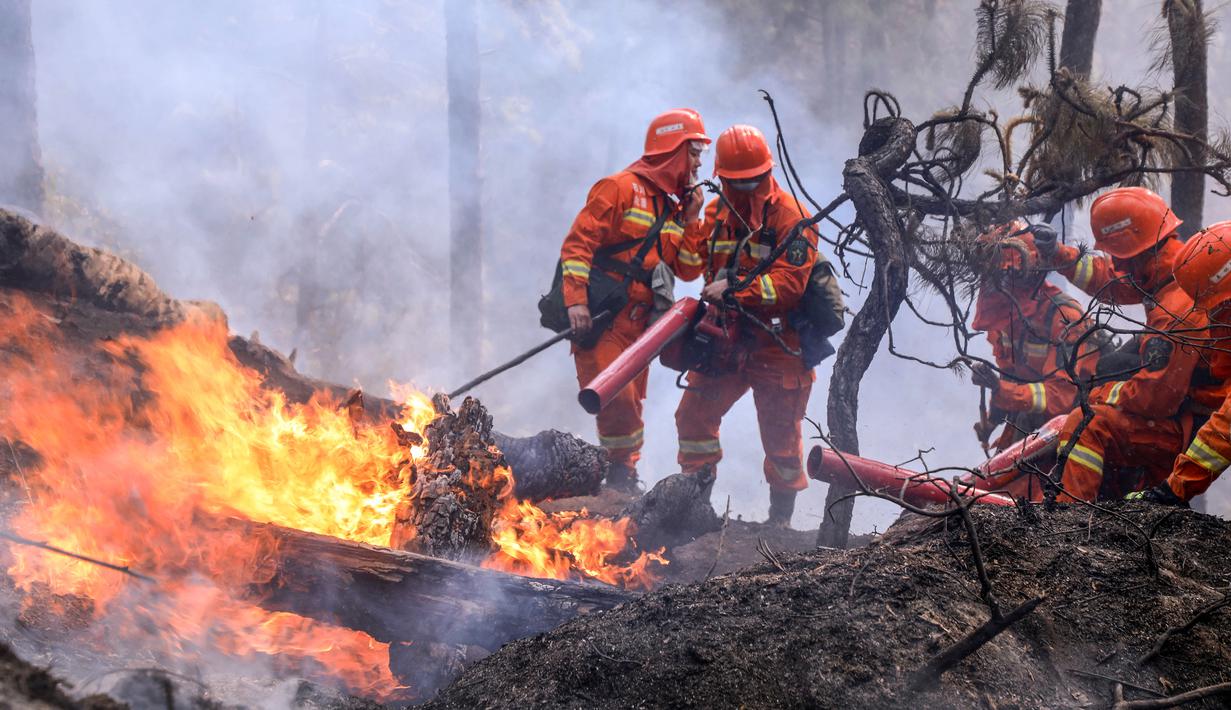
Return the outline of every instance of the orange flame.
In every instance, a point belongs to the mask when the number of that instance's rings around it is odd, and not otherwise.
[[[145,337],[123,336],[82,357],[60,346],[54,321],[22,298],[0,299],[0,397],[11,405],[0,414],[0,435],[38,451],[40,465],[22,470],[22,494],[27,503],[11,523],[20,534],[154,575],[174,612],[166,614],[179,640],[209,636],[214,648],[238,655],[265,653],[314,659],[355,693],[393,698],[400,688],[387,669],[387,647],[360,633],[285,614],[269,613],[223,592],[272,578],[273,541],[200,525],[198,518],[230,515],[376,545],[389,544],[397,506],[409,497],[405,460],[426,455],[419,446],[407,451],[388,428],[355,425],[339,405],[320,396],[305,404],[290,403],[282,393],[263,389],[258,374],[239,365],[228,347],[224,326],[201,318]],[[533,576],[590,578],[631,587],[649,587],[656,580],[649,566],[661,557],[643,554],[627,565],[616,562],[628,545],[628,521],[591,520],[584,513],[548,515],[534,505],[512,499],[511,472],[499,469],[488,490],[503,490],[503,507],[495,523],[492,555],[485,566]],[[97,566],[32,550],[14,549],[10,576],[23,590],[44,583],[55,593],[89,596],[100,614],[124,613],[122,604],[111,604],[132,580]],[[402,389],[401,427],[418,434],[435,416],[430,400],[420,393]],[[196,573],[214,583],[205,592]]]

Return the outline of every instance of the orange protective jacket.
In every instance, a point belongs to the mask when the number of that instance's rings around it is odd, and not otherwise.
[[[803,231],[793,244],[746,288],[734,293],[735,300],[754,316],[767,323],[779,318],[784,341],[793,348],[798,348],[798,335],[784,317],[798,306],[819,256],[816,231],[809,229]],[[705,209],[704,219],[690,224],[676,254],[676,273],[681,280],[690,281],[703,275],[705,284],[711,283],[726,266],[738,244],[742,225],[719,200],[713,200]],[[765,200],[765,229],[754,231],[735,261],[737,274],[744,275],[773,250],[780,240],[788,238],[793,227],[809,214],[795,198],[775,185]],[[782,352],[764,333],[757,333],[758,339]]]
[[[1186,451],[1176,458],[1168,483],[1175,494],[1185,500],[1189,500],[1207,490],[1212,483],[1231,463],[1231,398],[1226,395],[1227,384],[1231,379],[1231,353],[1222,351],[1231,341],[1231,329],[1219,326],[1210,328],[1210,336],[1221,339],[1211,343],[1212,348],[1202,351],[1203,365],[1209,370],[1208,385],[1198,389],[1193,398],[1201,405],[1215,410],[1199,429]],[[1221,395],[1221,404],[1210,404]]]
[[[1088,253],[1078,256],[1078,249],[1068,245],[1059,245],[1057,257],[1074,263],[1061,272],[1073,283],[1099,300],[1115,304],[1145,303],[1147,333],[1140,338],[1139,349],[1144,361],[1152,357],[1160,364],[1144,368],[1125,381],[1104,383],[1091,392],[1091,403],[1110,405],[1128,413],[1154,418],[1176,416],[1192,389],[1193,374],[1201,359],[1199,348],[1177,344],[1173,338],[1198,336],[1207,325],[1205,317],[1194,311],[1192,299],[1171,279],[1171,262],[1183,244],[1174,238],[1163,246],[1150,264],[1149,273],[1135,284],[1127,275],[1118,271],[1110,257]],[[1176,333],[1171,339],[1166,333]]]
[[[564,303],[568,307],[588,304],[588,286],[595,253],[598,249],[645,237],[663,209],[676,210],[675,203],[649,181],[627,170],[602,179],[591,188],[585,205],[574,221],[561,247]],[[659,247],[649,251],[643,262],[643,268],[650,272],[663,260],[673,267],[684,230],[673,216],[666,220],[660,234]],[[630,302],[652,304],[653,295],[649,285],[634,280],[629,289]],[[627,263],[635,257],[637,247],[610,256],[615,260]]]
[[[1002,378],[991,399],[992,406],[1010,414],[1026,412],[1051,417],[1069,412],[1075,405],[1077,389],[1065,367],[1067,356],[1063,348],[1079,347],[1075,364],[1076,374],[1082,378],[1091,376],[1097,368],[1098,350],[1091,338],[1078,342],[1092,324],[1085,318],[1081,307],[1052,284],[1044,282],[1033,293],[1018,297],[1017,306],[1010,302],[1008,296],[997,291],[986,290],[980,293],[973,327],[985,331],[993,349],[993,357],[998,367],[1010,377]]]

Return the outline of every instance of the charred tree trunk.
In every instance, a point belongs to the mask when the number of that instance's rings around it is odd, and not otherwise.
[[[10,204],[40,215],[44,205],[44,175],[37,129],[35,58],[32,40],[31,0],[0,0],[0,125],[3,129],[0,133],[0,204]]]
[[[1066,9],[1060,52],[1060,65],[1067,68],[1079,77],[1086,78],[1091,74],[1095,43],[1101,16],[1102,0],[1069,0]]]
[[[479,156],[480,110],[479,99],[479,57],[477,31],[477,9],[475,0],[445,0],[447,89],[448,93],[450,235],[450,352],[454,365],[467,372],[478,372],[483,334],[482,321],[482,255]]]
[[[844,187],[852,200],[874,256],[875,270],[868,298],[854,319],[836,355],[828,398],[827,419],[833,446],[840,451],[859,454],[857,427],[859,386],[890,324],[904,300],[908,283],[909,265],[902,229],[892,195],[884,177],[903,165],[915,143],[915,129],[910,121],[898,117],[880,120],[868,128],[861,144],[860,157],[847,161],[844,170]],[[851,487],[831,485],[827,493],[825,516],[818,532],[817,545],[842,548],[847,544],[853,507],[853,499],[839,500],[853,492]]]
[[[1201,0],[1165,0],[1163,7],[1169,30],[1176,99],[1175,110],[1175,130],[1195,138],[1185,143],[1188,155],[1181,158],[1181,167],[1190,167],[1204,164],[1206,157],[1202,144],[1206,139],[1208,130],[1207,53],[1210,31]],[[1203,210],[1205,187],[1205,174],[1198,171],[1173,173],[1171,185],[1171,206],[1177,216],[1185,222],[1178,230],[1183,238],[1187,238],[1203,227]]]

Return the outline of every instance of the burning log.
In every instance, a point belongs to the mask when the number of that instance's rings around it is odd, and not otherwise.
[[[376,547],[277,526],[234,520],[227,524],[246,527],[246,535],[271,534],[278,545],[276,571],[270,580],[251,589],[265,609],[290,612],[359,630],[382,642],[428,641],[495,648],[509,641],[549,630],[576,616],[611,608],[636,596],[615,588],[574,582],[522,577],[405,551]]]
[[[454,560],[482,560],[492,550],[492,521],[499,506],[498,497],[508,480],[501,471],[506,463],[492,442],[492,419],[483,406],[473,398],[466,398],[456,413],[450,411],[447,397],[438,394],[432,401],[439,416],[426,427],[424,434],[428,448],[428,460],[412,464],[413,491],[398,509],[391,545],[396,548]]]
[[[71,299],[79,298],[109,310],[138,314],[165,324],[178,322],[194,311],[225,321],[225,314],[213,303],[176,300],[166,295],[148,274],[132,263],[105,251],[79,245],[56,232],[12,211],[0,209],[0,280],[9,285]]]

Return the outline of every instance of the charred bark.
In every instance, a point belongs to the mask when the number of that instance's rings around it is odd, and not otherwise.
[[[37,128],[35,57],[32,36],[30,0],[0,0],[0,126],[4,127],[0,134],[0,204],[10,204],[40,214],[44,203],[44,174]]]
[[[915,143],[915,129],[911,122],[901,117],[880,120],[867,128],[860,147],[860,157],[847,161],[844,171],[844,188],[851,198],[873,254],[874,274],[868,298],[852,322],[835,358],[828,400],[827,419],[833,446],[842,451],[858,455],[858,395],[861,382],[905,296],[908,283],[909,263],[902,228],[890,189],[884,178],[905,163]],[[818,533],[818,545],[843,548],[847,543],[853,507],[853,499],[839,500],[855,491],[847,486],[831,485],[827,493],[825,515]]]
[[[47,294],[66,299],[82,299],[107,310],[133,314],[151,319],[160,325],[178,322],[194,311],[225,321],[225,316],[217,304],[175,300],[161,291],[151,276],[130,262],[104,251],[79,245],[49,228],[39,225],[16,213],[0,209],[0,281],[6,285]]]
[[[514,474],[515,484],[514,493],[518,499],[533,501],[598,494],[608,467],[607,451],[568,433],[555,430],[547,430],[530,437],[514,438],[492,431],[493,440],[504,455]]]
[[[506,465],[503,457],[494,447],[492,439],[492,418],[476,399],[466,398],[456,413],[450,411],[445,397],[439,394],[434,400],[438,415],[424,430],[428,451],[427,460],[412,463],[411,479],[414,485],[410,494],[397,511],[391,547],[447,559],[481,561],[492,551],[492,523],[499,506],[499,497],[507,483],[497,471]]]
[[[1164,0],[1163,11],[1168,25],[1175,90],[1175,131],[1193,138],[1184,142],[1186,155],[1181,157],[1179,167],[1191,167],[1203,165],[1207,157],[1204,145],[1208,132],[1208,101],[1207,56],[1209,33],[1202,0]],[[1178,230],[1185,239],[1203,227],[1203,211],[1205,187],[1205,173],[1193,170],[1174,173],[1171,180],[1171,206],[1176,215],[1185,222]]]
[[[362,631],[383,642],[425,641],[495,648],[506,642],[552,629],[577,615],[607,609],[634,598],[633,594],[609,587],[563,581],[523,577],[408,552],[377,547],[267,524],[233,520],[227,522],[247,535],[271,535],[276,545],[275,572],[270,580],[253,586],[250,591],[265,609],[287,611]]]
[[[695,475],[674,474],[661,480],[645,495],[634,501],[616,517],[629,517],[635,525],[634,535],[640,550],[656,550],[663,547],[671,548],[690,542],[700,536],[719,529],[723,525],[708,499],[713,477],[713,472],[702,472]]]
[[[1101,17],[1101,0],[1069,0],[1066,9],[1060,51],[1060,66],[1067,68],[1076,75],[1085,78],[1091,74],[1096,37]]]

